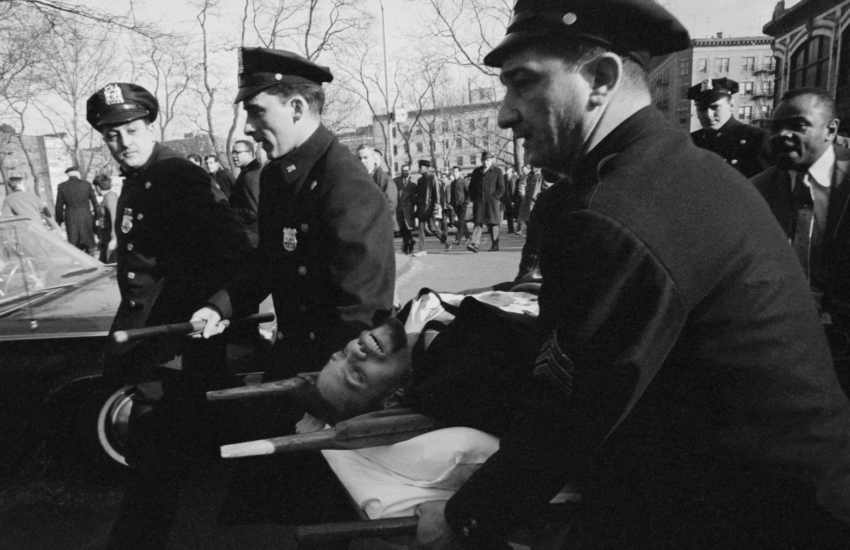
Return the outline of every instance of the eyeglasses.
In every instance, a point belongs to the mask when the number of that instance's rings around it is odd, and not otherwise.
[[[232,150],[231,153],[233,155],[237,155],[241,153],[248,153],[251,151],[245,150]]]

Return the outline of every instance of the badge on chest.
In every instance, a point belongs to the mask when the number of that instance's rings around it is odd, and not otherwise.
[[[133,225],[132,220],[132,209],[125,208],[121,225],[121,229],[123,233],[127,233],[131,230]]]
[[[295,250],[297,245],[297,237],[296,239],[297,231],[295,228],[283,228],[283,245],[284,249],[291,252]]]

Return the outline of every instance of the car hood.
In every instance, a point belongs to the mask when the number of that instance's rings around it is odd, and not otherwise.
[[[30,296],[6,305],[0,305],[0,341],[31,339],[90,337],[102,337],[107,335],[116,311],[120,303],[120,294],[116,278],[116,270],[114,265],[99,267],[91,274],[73,283],[33,292]]]

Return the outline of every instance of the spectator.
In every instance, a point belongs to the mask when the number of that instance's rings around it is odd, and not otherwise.
[[[409,165],[403,165],[401,169],[401,175],[395,178],[395,183],[398,190],[398,197],[396,211],[396,219],[402,239],[402,247],[401,249],[403,254],[412,254],[414,249],[414,240],[412,231],[417,226],[416,221],[416,183],[411,178]]]
[[[50,229],[58,230],[59,228],[48,208],[42,199],[34,194],[27,192],[25,185],[21,177],[17,176],[9,176],[9,185],[13,191],[5,198],[2,207],[2,215],[7,216],[22,216],[36,221],[40,221],[47,225]]]
[[[259,239],[258,229],[259,180],[262,166],[254,156],[254,146],[252,142],[245,140],[239,140],[234,143],[231,153],[231,159],[234,165],[240,168],[240,172],[233,185],[228,202],[247,233],[252,246],[256,248]]]
[[[93,256],[97,254],[94,235],[95,219],[99,218],[99,207],[94,189],[91,183],[80,178],[80,169],[76,166],[66,169],[69,179],[58,185],[55,209],[56,220],[59,225],[64,223],[69,243]]]
[[[499,251],[499,228],[502,216],[501,211],[501,198],[504,193],[504,177],[501,170],[495,166],[495,159],[490,152],[483,152],[482,157],[482,164],[473,171],[469,187],[470,195],[473,205],[473,219],[474,227],[472,237],[467,247],[470,251],[477,253],[479,249],[482,230],[482,226],[486,223],[492,244],[489,251]]]
[[[118,195],[112,189],[111,177],[105,174],[98,174],[94,179],[94,184],[102,193],[101,201],[100,205],[101,209],[101,217],[98,224],[99,230],[99,240],[98,245],[100,252],[100,261],[106,263],[116,263],[117,257],[116,253],[117,243],[117,237],[115,231],[115,222],[118,218],[117,213],[117,209]]]
[[[188,155],[187,154],[187,159],[191,161],[194,164],[198,166],[202,166],[203,160],[201,156],[197,154],[192,153]]]
[[[213,155],[208,155],[204,158],[207,171],[209,172],[213,180],[225,196],[225,197],[229,199],[234,182],[235,182],[232,174],[227,170],[222,167],[217,156]]]

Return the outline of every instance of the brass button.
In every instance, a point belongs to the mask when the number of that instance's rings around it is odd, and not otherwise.
[[[131,299],[128,303],[129,307],[134,308],[136,307],[136,302],[132,300]]]
[[[135,273],[133,272],[128,272],[127,277],[127,278],[131,280],[135,278]]]
[[[309,336],[310,340],[313,341],[315,340],[315,333],[311,332],[310,331]]]
[[[308,233],[309,231],[309,226],[306,224],[302,224],[301,227],[301,231],[305,233]]]
[[[298,273],[303,276],[304,276],[307,274],[307,270],[306,266],[300,266],[298,269]]]
[[[736,165],[738,162],[738,160],[736,159],[732,159],[731,162],[732,165]]]
[[[131,243],[128,243],[126,247],[126,248],[128,251],[132,251],[134,247],[135,246]]]
[[[137,220],[142,220],[144,217],[145,216],[141,213],[140,212],[137,216]]]
[[[145,189],[149,189],[151,187],[151,183],[150,182],[146,182],[145,185]]]

